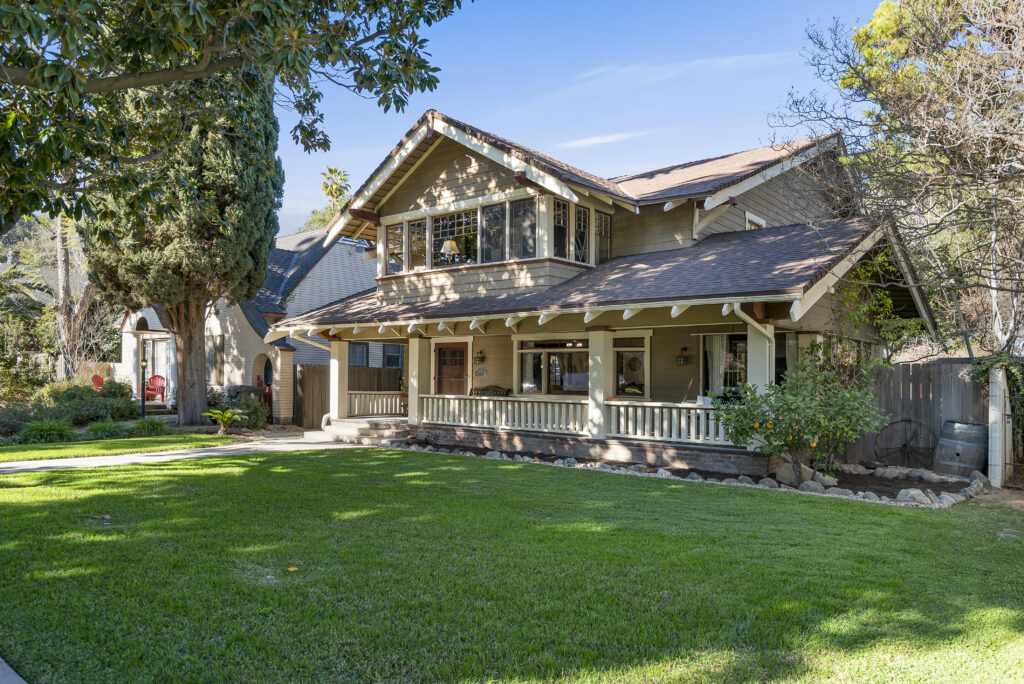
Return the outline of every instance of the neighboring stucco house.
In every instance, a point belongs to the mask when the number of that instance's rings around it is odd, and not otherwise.
[[[345,238],[325,244],[326,229],[278,237],[269,258],[267,278],[253,300],[231,307],[220,301],[209,316],[206,327],[208,381],[210,385],[228,389],[229,393],[261,383],[272,385],[273,415],[276,422],[290,422],[292,418],[292,398],[293,368],[295,364],[328,364],[330,360],[329,346],[318,338],[307,338],[300,331],[294,339],[277,339],[269,343],[263,341],[272,322],[301,313],[365,289],[374,283],[376,265],[365,241]],[[167,378],[169,399],[176,383],[174,341],[155,307],[127,314],[122,323],[122,359],[115,372],[118,377],[130,381],[138,393],[140,349],[144,348],[148,362],[147,377],[156,374]],[[402,348],[373,342],[357,348],[351,359],[354,365],[381,367],[397,351],[400,365]],[[295,339],[306,339],[307,344],[296,344]]]
[[[633,460],[760,475],[772,468],[764,456],[731,446],[710,402],[744,384],[765,388],[797,360],[801,349],[823,336],[832,308],[832,285],[858,261],[890,239],[867,218],[848,215],[813,183],[808,164],[833,164],[841,140],[828,136],[605,179],[430,110],[417,122],[335,218],[326,241],[347,237],[377,242],[376,288],[274,323],[265,340],[277,341],[294,332],[310,332],[331,346],[331,422],[341,430],[350,416],[407,413],[408,423],[443,443]],[[402,401],[348,392],[347,359],[353,344],[371,340],[407,343],[408,398]],[[900,315],[932,319],[917,289],[893,287]]]

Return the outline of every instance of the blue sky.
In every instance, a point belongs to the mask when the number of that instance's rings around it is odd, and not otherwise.
[[[760,146],[774,142],[767,115],[781,105],[790,89],[808,90],[816,85],[803,57],[808,23],[825,27],[836,16],[852,26],[865,23],[878,5],[878,0],[692,2],[651,0],[628,3],[605,1],[480,0],[426,31],[433,64],[441,68],[439,89],[412,97],[406,111],[384,113],[372,103],[340,88],[326,89],[323,108],[333,149],[326,153],[306,154],[287,134],[295,120],[288,111],[279,111],[282,131],[279,152],[285,168],[285,202],[280,213],[281,235],[297,231],[313,209],[327,202],[320,189],[321,173],[329,164],[348,170],[354,191],[423,111],[432,108],[560,159],[601,176],[613,176]]]

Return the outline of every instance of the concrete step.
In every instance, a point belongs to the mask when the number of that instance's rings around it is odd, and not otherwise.
[[[400,438],[382,437],[376,437],[353,435],[345,435],[329,431],[306,431],[303,436],[304,441],[316,443],[317,442],[326,443],[330,442],[379,447],[388,447],[393,446],[393,442],[404,442],[405,440]]]
[[[336,427],[332,425],[327,427],[324,431],[343,436],[356,436],[386,438],[392,438],[407,437],[410,431],[406,428],[379,428],[350,426]]]

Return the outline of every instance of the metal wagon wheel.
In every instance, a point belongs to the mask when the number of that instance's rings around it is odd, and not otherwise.
[[[874,443],[875,458],[890,465],[898,465],[931,468],[937,443],[936,435],[928,426],[919,421],[911,419],[896,420],[884,427],[876,436]]]

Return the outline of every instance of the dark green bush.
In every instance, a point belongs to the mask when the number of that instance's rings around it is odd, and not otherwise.
[[[86,428],[85,433],[88,439],[113,439],[126,436],[126,432],[119,424],[108,418],[90,425]]]
[[[222,410],[231,406],[227,394],[224,390],[217,387],[208,387],[207,394],[207,403],[209,409]]]
[[[41,407],[38,411],[38,416],[43,419],[54,420],[62,420],[75,425],[84,425],[101,420],[109,417],[109,403],[97,395],[89,399],[83,399],[75,401],[71,401],[51,407]]]
[[[19,437],[20,442],[24,444],[64,442],[74,441],[76,437],[71,425],[63,420],[55,420],[43,419],[26,424],[20,432]]]
[[[64,406],[71,402],[88,401],[93,400],[101,396],[91,384],[78,383],[71,381],[62,381],[48,384],[36,391],[32,396],[31,401],[32,405],[41,408],[50,408]]]
[[[139,417],[140,411],[139,405],[129,397],[120,397],[106,401],[109,419],[117,421],[135,420]]]
[[[26,403],[17,403],[9,402],[0,409],[0,435],[9,436],[17,434],[26,424],[32,421],[35,416],[34,412],[30,406]]]
[[[100,394],[104,397],[114,399],[131,399],[132,395],[132,388],[129,383],[112,380],[107,380],[100,391]]]
[[[138,436],[151,436],[167,434],[170,430],[165,422],[157,418],[150,417],[137,420],[129,428],[132,434]]]
[[[264,428],[267,425],[270,409],[259,397],[251,396],[239,401],[236,408],[245,414],[237,423],[238,427],[256,430]]]

